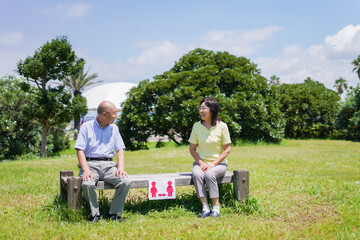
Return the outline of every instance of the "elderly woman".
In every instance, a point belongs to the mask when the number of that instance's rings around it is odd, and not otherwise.
[[[190,144],[190,153],[195,160],[192,171],[195,188],[202,205],[202,212],[197,216],[201,218],[210,216],[215,217],[220,216],[219,194],[217,178],[225,175],[227,168],[227,162],[226,158],[230,152],[231,141],[228,129],[227,124],[218,119],[219,106],[216,100],[212,98],[204,98],[200,103],[199,110],[201,121],[194,124],[189,140]],[[205,182],[208,188],[210,197],[212,199],[213,207],[212,212],[208,204],[205,184]]]

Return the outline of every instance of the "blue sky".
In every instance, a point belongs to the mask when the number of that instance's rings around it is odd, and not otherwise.
[[[309,77],[323,83],[329,88],[333,88],[334,81],[340,77],[347,79],[351,85],[357,84],[359,80],[353,71],[351,63],[360,53],[360,19],[359,14],[360,0],[345,0],[341,1],[325,0],[282,1],[278,0],[239,1],[231,0],[216,1],[192,0],[172,1],[154,0],[122,1],[118,0],[96,1],[75,1],[39,0],[28,1],[0,0],[1,5],[0,46],[0,75],[13,74],[18,61],[32,55],[35,49],[59,35],[67,35],[77,55],[84,58],[91,73],[97,72],[102,82],[131,82],[135,83],[170,69],[181,56],[197,47],[218,51],[227,51],[232,54],[246,57],[258,65],[265,77],[277,75],[283,83],[298,83]]]

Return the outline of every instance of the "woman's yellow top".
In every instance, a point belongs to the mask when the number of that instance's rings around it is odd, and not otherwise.
[[[217,125],[212,127],[208,129],[199,121],[194,124],[189,140],[189,142],[193,144],[197,144],[197,152],[200,158],[205,162],[212,162],[218,158],[223,151],[222,145],[231,143],[230,135],[227,124],[221,121]],[[220,163],[227,164],[227,160],[225,159]]]

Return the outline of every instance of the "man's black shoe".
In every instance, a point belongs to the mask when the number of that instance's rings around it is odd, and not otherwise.
[[[124,218],[123,220],[122,217],[116,214],[108,214],[109,219],[114,221],[121,222],[125,222]]]
[[[94,215],[96,216],[91,216],[88,220],[89,223],[95,223],[99,221],[100,217],[99,215]]]

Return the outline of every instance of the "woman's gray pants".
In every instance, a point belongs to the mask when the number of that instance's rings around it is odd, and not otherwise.
[[[198,198],[203,197],[207,197],[205,185],[205,182],[208,188],[210,197],[211,199],[215,198],[219,198],[219,193],[217,181],[217,178],[221,177],[225,175],[227,169],[227,165],[223,164],[219,164],[209,170],[205,172],[202,171],[200,166],[198,163],[194,162],[192,170],[193,179]]]
[[[97,193],[95,184],[100,180],[109,183],[113,185],[115,189],[115,193],[109,211],[114,214],[117,214],[121,216],[124,208],[125,200],[131,185],[131,180],[128,178],[119,178],[119,176],[116,176],[117,167],[117,163],[110,161],[87,161],[89,168],[94,174],[94,180],[82,181],[82,188],[84,192],[84,196],[87,201],[90,205],[92,216],[100,215],[99,208]],[[80,167],[80,177],[84,173]]]

